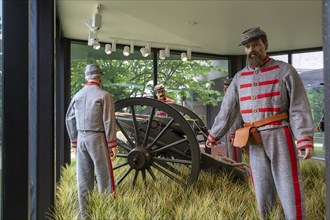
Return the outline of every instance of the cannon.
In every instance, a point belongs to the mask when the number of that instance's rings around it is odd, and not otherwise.
[[[234,180],[245,180],[248,175],[248,166],[243,163],[238,163],[223,156],[216,158],[209,153],[201,152],[201,147],[204,147],[207,138],[208,132],[207,128],[201,119],[192,111],[182,106],[174,104],[167,104],[157,100],[149,98],[129,98],[115,102],[118,149],[119,163],[114,165],[113,169],[115,173],[121,169],[120,176],[116,175],[116,185],[120,184],[128,175],[133,175],[132,187],[134,187],[140,173],[145,184],[147,183],[147,175],[150,175],[151,179],[156,181],[157,177],[155,173],[166,176],[183,187],[187,187],[193,184],[197,181],[201,169],[214,172],[228,172]]]

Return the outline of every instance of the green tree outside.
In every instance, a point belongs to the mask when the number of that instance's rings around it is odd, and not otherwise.
[[[179,60],[160,60],[158,68],[158,81],[164,84],[167,89],[167,94],[170,98],[174,99],[179,103],[181,99],[191,98],[205,105],[211,105],[215,106],[219,104],[220,98],[223,94],[219,91],[212,89],[214,82],[205,80],[207,73],[215,70],[225,72],[224,68],[212,65],[210,60],[194,60],[187,62],[183,62]],[[130,97],[152,97],[153,75],[153,60],[95,60],[88,63],[98,63],[104,72],[104,76],[102,82],[103,89],[110,92],[116,101]],[[71,95],[74,95],[84,85],[85,81],[83,75],[85,67],[87,63],[85,60],[72,60],[71,65]]]

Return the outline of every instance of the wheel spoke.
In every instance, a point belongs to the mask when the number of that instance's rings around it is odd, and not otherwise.
[[[132,187],[133,189],[136,183],[137,178],[138,176],[139,170],[136,170],[134,176],[132,184]]]
[[[180,140],[167,145],[152,151],[151,152],[152,154],[163,151],[177,145],[186,141],[187,141],[187,138],[182,139]]]
[[[143,170],[141,170],[144,183],[145,187],[147,186],[146,173],[144,168]]]
[[[179,155],[189,159],[191,159],[191,155],[186,153],[186,151],[182,151],[175,148],[171,148],[170,151],[176,153],[174,154]],[[163,141],[159,140],[158,143],[160,146],[166,145],[167,143]],[[188,138],[187,140],[189,141]]]
[[[153,141],[150,145],[146,147],[146,149],[150,149],[161,137],[170,127],[174,122],[174,121],[173,117],[164,128]]]
[[[116,185],[116,186],[120,184],[124,179],[133,169],[130,167],[130,169],[117,181],[115,185]]]
[[[187,184],[184,183],[174,176],[173,175],[169,173],[165,170],[156,164],[154,163],[151,165],[166,176],[173,180],[179,184],[184,187],[187,187]]]
[[[127,151],[131,151],[131,148],[130,148],[124,143],[120,141],[117,142],[120,147]]]
[[[163,161],[155,161],[155,163],[159,164],[159,165],[175,174],[181,176],[183,176],[183,174],[178,170],[170,165]]]
[[[131,146],[132,147],[131,150],[135,145],[134,143],[129,136],[127,134],[124,128],[123,128],[118,120],[116,120],[116,123],[119,128],[127,140]]]
[[[150,133],[151,125],[155,111],[155,108],[153,107],[148,120],[147,130],[146,130],[144,139],[143,146],[146,147],[147,145],[149,133]]]
[[[196,182],[200,168],[200,152],[198,143],[196,139],[199,130],[195,126],[190,119],[186,120],[179,112],[169,105],[154,99],[137,97],[124,100],[117,101],[115,105],[117,127],[121,134],[118,138],[118,146],[122,149],[121,154],[116,155],[122,160],[116,164],[115,168],[117,173],[116,186],[124,181],[126,177],[131,177],[126,180],[133,187],[139,184],[140,178],[145,183],[140,183],[147,186],[148,181],[157,181],[160,177],[156,175],[161,175],[163,179],[169,178],[169,181],[177,182],[181,186],[185,187]],[[157,110],[165,112],[168,117],[159,117],[155,115]],[[184,115],[191,115],[184,112]]]
[[[153,179],[155,182],[157,179],[154,173],[150,167],[147,168],[147,169],[150,175]]]
[[[156,161],[160,161],[169,162],[183,164],[192,165],[192,161],[188,160],[184,160],[176,159],[168,158],[154,157],[153,160]]]
[[[175,148],[171,148],[171,151],[177,154],[178,155],[180,155],[186,158],[191,159],[191,155],[187,155],[186,153],[179,150]]]
[[[124,162],[126,163],[123,163],[114,167],[113,166],[113,170],[115,170],[124,166],[128,165],[128,162]]]
[[[131,110],[133,122],[134,129],[135,139],[136,140],[135,142],[136,146],[135,144],[136,148],[138,146],[140,146],[139,133],[137,123],[135,112],[134,106],[133,105],[129,106],[131,107]]]
[[[117,154],[117,157],[126,158],[128,158],[128,154]]]

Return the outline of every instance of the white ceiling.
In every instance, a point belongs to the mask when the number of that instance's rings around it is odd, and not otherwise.
[[[57,0],[57,11],[63,27],[64,36],[72,39],[87,40],[89,29],[85,23],[96,11],[97,4],[101,4],[102,27],[98,33],[98,37],[101,42],[111,42],[114,38],[122,39],[117,42],[128,45],[132,39],[138,46],[145,46],[145,42],[151,42],[151,47],[162,47],[167,44],[173,49],[181,50],[190,47],[192,51],[224,55],[236,55],[244,53],[243,48],[238,46],[241,32],[251,27],[260,26],[268,35],[270,45],[269,52],[318,47],[322,47],[322,0],[257,0],[253,1],[247,0],[235,0],[191,1],[187,0],[179,1],[150,0],[146,1],[135,0],[131,1],[122,0],[118,1],[72,0]]]

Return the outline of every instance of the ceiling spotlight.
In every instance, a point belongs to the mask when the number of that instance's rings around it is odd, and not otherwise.
[[[107,54],[111,54],[112,53],[111,44],[106,44],[105,47],[105,53]]]
[[[182,52],[181,55],[181,61],[185,61],[184,62],[188,60],[187,54],[184,52]]]
[[[130,49],[129,46],[125,46],[123,52],[124,57],[125,56],[129,56]]]
[[[93,48],[96,50],[100,49],[101,46],[99,42],[96,41],[93,45]]]
[[[100,8],[101,10],[101,6],[102,5],[98,4],[96,9],[96,13],[93,15],[92,16],[85,24],[89,27],[90,31],[96,32],[97,31],[101,28],[102,24],[102,16],[103,15],[99,14]]]
[[[98,42],[97,36],[97,32],[95,32],[89,31],[88,42],[88,46],[93,46],[93,45],[97,40]]]
[[[94,14],[85,24],[89,27],[89,29],[94,32],[99,31],[102,25],[101,22],[102,24],[102,16],[99,14],[98,13]]]
[[[143,57],[145,57],[149,56],[149,55],[151,51],[151,50],[148,44],[146,47],[140,49],[140,51]]]
[[[149,54],[148,55],[148,50],[144,47],[140,49],[140,51],[143,57],[147,57]]]
[[[159,58],[163,60],[166,58],[166,54],[165,50],[160,50],[159,53]]]
[[[97,40],[99,39],[93,38],[89,38],[88,41],[88,46],[92,46],[99,41]]]

